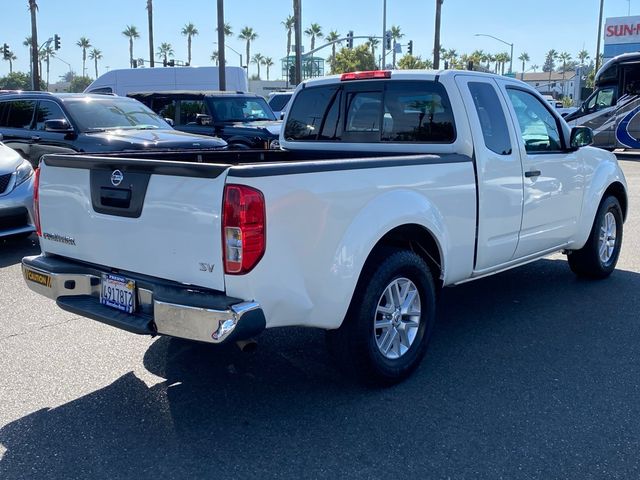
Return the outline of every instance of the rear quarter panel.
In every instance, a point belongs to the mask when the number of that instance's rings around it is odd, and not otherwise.
[[[378,240],[395,227],[406,224],[418,224],[430,231],[438,241],[444,261],[444,282],[451,283],[470,276],[473,264],[476,202],[473,164],[469,162],[377,168],[245,178],[233,178],[233,168],[226,182],[245,184],[261,190],[265,196],[267,212],[267,245],[264,257],[253,271],[243,276],[225,275],[227,295],[255,299],[264,307],[268,327],[300,325],[331,329],[339,327],[345,315],[365,261]]]

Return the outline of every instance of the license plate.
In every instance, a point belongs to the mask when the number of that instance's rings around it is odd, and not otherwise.
[[[100,298],[100,303],[119,310],[129,313],[134,313],[136,306],[136,301],[135,283],[134,281],[121,276],[110,274],[104,274],[102,277],[102,282]]]

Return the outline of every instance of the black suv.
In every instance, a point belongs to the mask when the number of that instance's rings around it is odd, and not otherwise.
[[[0,132],[6,145],[14,149],[36,166],[43,155],[48,153],[107,152],[134,150],[192,149],[227,148],[223,140],[176,131],[165,121],[141,103],[129,98],[110,95],[75,94],[53,94],[45,92],[20,92],[16,93],[0,93]]]
[[[282,122],[277,120],[264,98],[252,93],[211,91],[167,91],[163,92],[129,93],[128,96],[137,99],[149,107],[179,130],[190,133],[219,136],[229,144],[229,148],[241,149],[254,148],[279,148],[278,139]]]

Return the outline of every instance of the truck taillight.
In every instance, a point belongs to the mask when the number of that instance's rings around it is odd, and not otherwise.
[[[35,169],[34,184],[33,194],[34,210],[34,221],[37,235],[40,237],[42,236],[42,232],[41,227],[39,209],[39,186],[40,172],[40,168]]]
[[[245,274],[254,268],[263,256],[266,246],[266,217],[264,196],[260,191],[247,186],[230,184],[225,187],[223,205],[222,228],[223,255],[225,274]]]

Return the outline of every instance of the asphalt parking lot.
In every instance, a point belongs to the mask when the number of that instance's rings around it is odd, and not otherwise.
[[[373,390],[353,385],[336,373],[325,350],[323,332],[303,329],[269,331],[260,337],[257,353],[245,354],[234,347],[215,348],[162,338],[138,337],[59,310],[53,303],[26,290],[18,266],[22,256],[39,252],[35,241],[0,242],[0,478],[329,478],[640,478],[640,163],[622,161],[631,192],[623,249],[617,271],[605,282],[578,281],[560,255],[480,281],[445,290],[430,351],[421,368],[407,381],[391,389]]]

